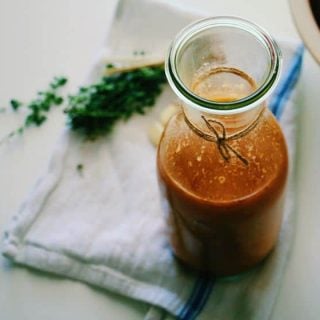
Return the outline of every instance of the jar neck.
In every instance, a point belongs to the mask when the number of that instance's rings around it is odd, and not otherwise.
[[[226,119],[231,115],[238,114],[237,118],[242,119],[244,111],[253,110],[249,113],[244,113],[246,119],[248,115],[254,115],[273,90],[279,79],[281,67],[281,53],[279,47],[266,31],[254,24],[242,19],[233,17],[215,17],[202,20],[188,26],[178,34],[170,47],[166,61],[165,68],[168,81],[172,89],[184,104],[203,113],[208,113],[212,117],[220,117]]]
[[[181,105],[186,119],[186,122],[190,124],[201,131],[206,134],[211,134],[210,130],[211,131],[215,131],[219,134],[225,130],[225,134],[228,136],[242,131],[254,124],[256,121],[260,121],[261,116],[267,108],[265,103],[261,103],[253,108],[245,111],[234,114],[216,114],[211,111],[209,112],[201,111],[187,105]],[[216,128],[212,130],[210,123],[215,125],[212,125]]]

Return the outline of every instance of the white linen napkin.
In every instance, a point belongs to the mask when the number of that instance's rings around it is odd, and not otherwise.
[[[165,227],[159,202],[159,195],[155,170],[155,150],[148,140],[147,131],[151,120],[157,118],[162,108],[175,99],[168,87],[157,102],[156,106],[145,115],[138,115],[126,122],[119,123],[111,135],[92,142],[84,141],[76,134],[66,130],[57,145],[50,162],[47,174],[41,177],[19,210],[12,218],[4,237],[3,250],[4,255],[17,263],[86,282],[154,305],[147,317],[151,319],[164,319],[166,311],[180,319],[214,319],[218,320],[247,319],[268,319],[278,291],[292,239],[294,223],[294,183],[291,170],[289,188],[285,209],[285,215],[279,242],[276,249],[264,264],[241,276],[230,278],[211,278],[185,270],[174,258],[168,246],[165,234]],[[146,56],[164,56],[172,37],[184,26],[201,15],[174,7],[163,1],[137,0],[120,0],[109,36],[97,62],[90,72],[87,82],[92,82],[101,74],[106,57],[130,57],[134,51],[145,51]],[[288,142],[291,166],[294,162],[295,136],[295,110],[293,90],[300,70],[303,48],[292,42],[280,42],[284,57],[284,72],[278,88],[270,101],[270,107],[280,120]],[[83,170],[77,170],[80,163]]]

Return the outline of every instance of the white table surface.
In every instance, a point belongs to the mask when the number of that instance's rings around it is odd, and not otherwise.
[[[0,0],[0,107],[8,106],[8,101],[13,97],[24,100],[32,98],[37,90],[44,89],[53,75],[66,74],[70,80],[68,90],[74,90],[84,77],[95,54],[103,42],[115,7],[116,0]],[[296,235],[280,293],[274,310],[272,320],[307,320],[320,319],[320,234],[319,230],[320,222],[319,206],[320,186],[320,68],[307,52],[305,59],[300,88],[299,105],[300,109],[298,143],[297,178],[298,182],[297,199],[298,218]],[[1,257],[0,262],[0,320],[54,320],[142,319],[147,309],[146,305],[77,282],[14,266]],[[36,178],[44,171],[53,146],[64,124],[64,118],[59,109],[52,113],[49,121],[42,127],[28,130],[23,136],[12,140],[7,144],[0,146],[0,231],[2,232],[5,225],[33,184]],[[259,23],[277,37],[298,37],[291,16],[287,0],[182,0],[186,4],[195,6],[215,15],[238,15]],[[0,113],[0,137],[17,127],[23,117],[10,112]]]

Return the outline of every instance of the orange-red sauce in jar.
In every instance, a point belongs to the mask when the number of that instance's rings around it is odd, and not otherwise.
[[[159,182],[167,220],[169,237],[172,248],[177,257],[191,267],[217,275],[231,275],[246,271],[264,259],[273,249],[277,240],[281,224],[285,189],[288,167],[287,149],[283,134],[275,118],[264,104],[255,110],[223,118],[216,117],[224,126],[228,136],[242,131],[258,118],[257,124],[242,137],[227,142],[241,157],[245,158],[246,164],[231,151],[229,159],[225,159],[217,143],[205,139],[191,130],[185,118],[187,115],[181,112],[171,118],[165,130],[158,148],[157,162]],[[198,78],[190,88],[200,96],[217,101],[227,101],[239,98],[239,92],[227,90],[223,93],[214,93],[205,83],[199,84]],[[205,133],[210,134],[205,124],[197,119],[193,124]],[[243,89],[243,85],[235,87]],[[222,76],[218,71],[216,76]],[[252,82],[250,89],[254,90]],[[240,70],[238,75],[244,74]]]

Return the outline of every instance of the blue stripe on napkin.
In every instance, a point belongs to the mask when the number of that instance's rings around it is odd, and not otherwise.
[[[280,119],[285,107],[286,102],[289,98],[294,88],[301,70],[304,49],[303,45],[300,45],[293,56],[289,66],[287,74],[283,77],[273,95],[273,97],[269,103],[269,108],[278,119]],[[201,275],[197,280],[190,296],[187,302],[177,317],[180,320],[194,320],[204,307],[212,291],[215,282],[215,278],[209,278]]]
[[[204,276],[200,276],[196,281],[194,288],[187,302],[181,311],[178,317],[179,320],[193,320],[200,313],[208,298],[211,292],[214,283],[214,279]]]
[[[283,77],[273,95],[273,97],[269,103],[269,108],[279,120],[284,110],[285,105],[296,83],[301,70],[303,55],[304,49],[303,45],[300,45],[293,56],[286,75]]]

